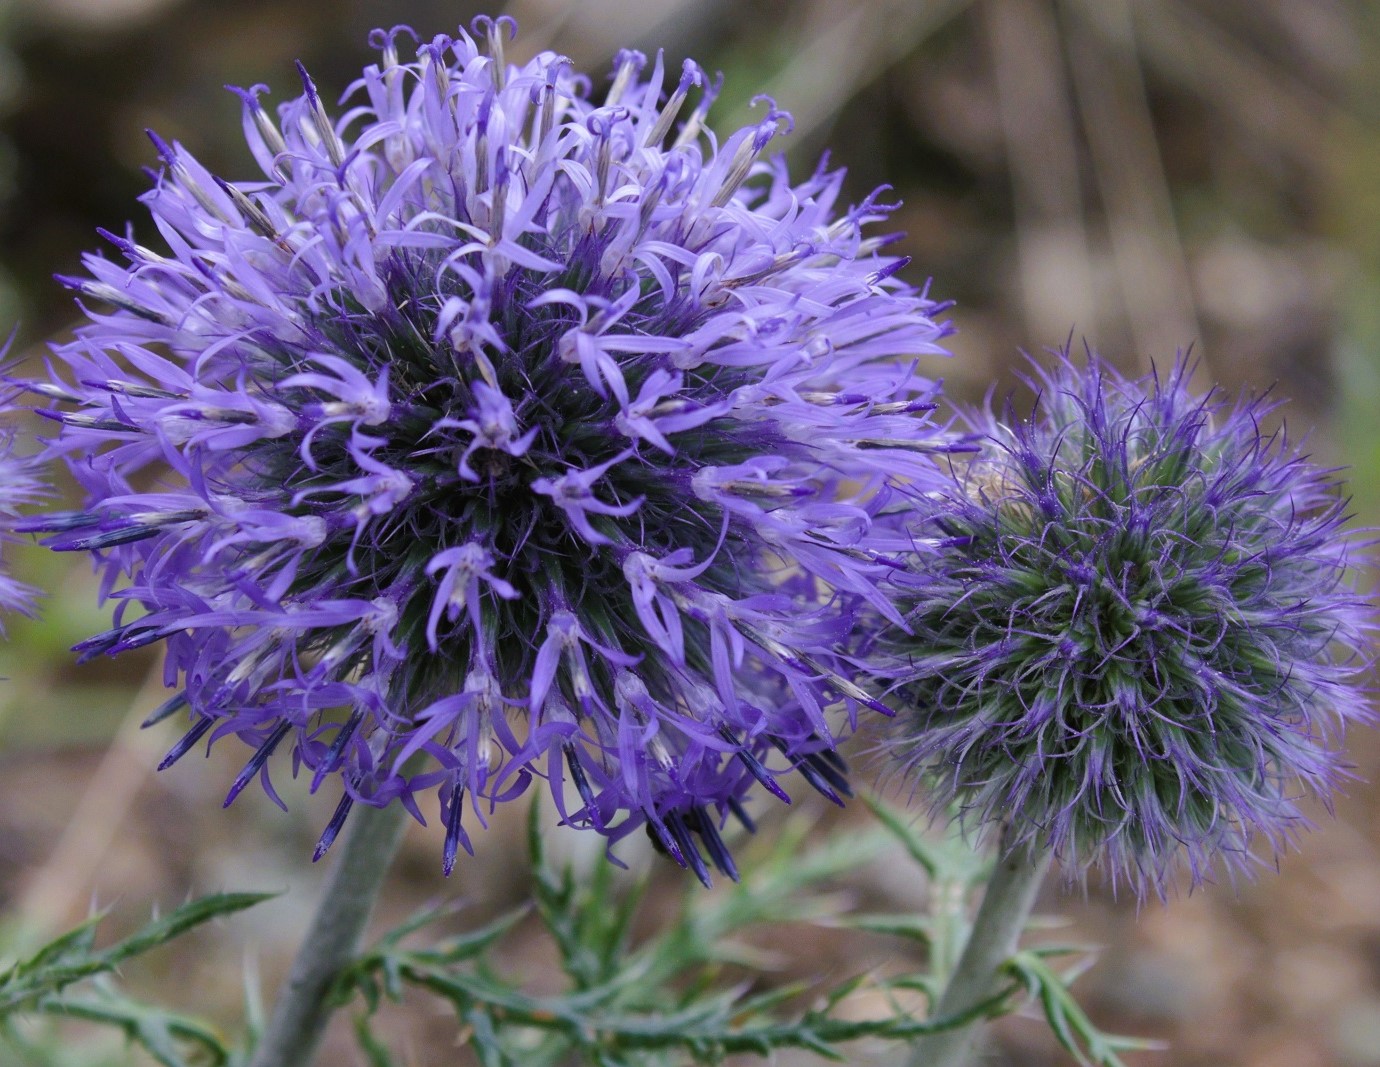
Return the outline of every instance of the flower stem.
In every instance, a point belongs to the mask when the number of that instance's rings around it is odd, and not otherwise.
[[[311,925],[297,953],[266,1029],[247,1067],[309,1067],[333,1007],[326,1003],[332,982],[357,953],[372,908],[403,835],[406,812],[400,803],[391,803],[381,808],[357,804],[337,846],[338,854]]]
[[[1037,850],[1029,843],[1013,845],[1010,840],[1012,833],[1009,825],[1002,835],[998,858],[961,956],[933,1013],[936,1017],[962,1013],[994,995],[1001,966],[1013,955],[1052,857],[1046,852]],[[973,1024],[923,1037],[912,1048],[910,1067],[958,1067],[968,1062],[981,1031],[980,1024]]]

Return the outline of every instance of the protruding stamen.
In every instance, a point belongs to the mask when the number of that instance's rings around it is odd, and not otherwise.
[[[127,294],[109,284],[88,279],[59,275],[55,275],[55,280],[66,287],[89,297],[119,308],[148,321],[165,326],[173,326],[171,320],[163,313],[140,304]]]
[[[161,637],[160,628],[156,626],[140,626],[137,622],[112,628],[85,639],[72,646],[72,650],[79,654],[78,662],[84,663],[101,654],[141,647],[152,643]]]
[[[619,50],[615,58],[615,77],[605,99],[606,106],[612,106],[616,104],[645,66],[647,61],[645,54],[635,50]]]
[[[944,443],[937,441],[915,441],[897,438],[854,438],[850,442],[863,449],[890,448],[928,454],[958,454],[977,453],[983,450],[979,444],[961,440]]]
[[[189,704],[187,693],[183,691],[168,699],[151,712],[140,724],[141,729],[148,728],[168,718]]]
[[[313,125],[332,165],[339,170],[345,159],[344,147],[326,112],[316,87],[302,62],[298,60],[295,64],[301,79],[311,114]]]
[[[672,150],[684,147],[696,139],[704,127],[704,121],[709,111],[720,92],[723,84],[723,75],[719,72],[711,82],[705,79],[703,94],[690,116],[683,125],[672,145]]]
[[[141,261],[149,263],[163,263],[167,262],[166,258],[146,247],[138,244],[129,237],[119,235],[98,226],[95,230],[101,237],[117,247],[124,255],[132,261]]]
[[[748,635],[775,654],[784,662],[804,671],[826,679],[841,695],[890,718],[895,716],[895,711],[872,696],[854,682],[838,673],[820,665],[808,656],[797,656],[778,641],[753,628],[747,628]],[[873,562],[885,563],[886,559],[874,553],[864,553],[854,557]]]
[[[839,807],[845,807],[845,797],[852,797],[851,789],[845,782],[842,788],[832,788],[837,778],[829,767],[810,755],[797,763],[795,768],[817,792]]]
[[[649,131],[643,143],[650,148],[659,145],[668,133],[684,102],[692,85],[700,85],[703,80],[702,70],[692,60],[686,59],[683,65],[683,71],[678,85],[659,115],[656,122]]]
[[[832,766],[841,774],[846,774],[848,769],[846,762],[836,749],[826,747],[820,749],[814,754]],[[845,790],[850,789],[846,780],[841,785]]]
[[[252,226],[263,236],[276,242],[282,239],[272,221],[262,209],[240,189],[216,176],[215,180],[224,193],[232,200],[236,207]]]
[[[23,533],[44,532],[60,532],[99,526],[105,519],[99,512],[65,510],[52,512],[18,521],[12,527],[15,531]]]
[[[137,432],[139,428],[133,425],[105,415],[80,412],[71,413],[48,409],[35,409],[37,415],[76,428],[101,430],[113,432]]]
[[[516,37],[517,23],[511,16],[501,16],[496,19],[481,14],[472,21],[471,27],[474,32],[485,37],[489,54],[492,58],[491,69],[492,82],[495,90],[500,92],[505,88],[507,75],[503,44],[503,33],[506,26],[510,40]]]
[[[765,788],[784,803],[789,804],[793,801],[757,757],[735,737],[730,729],[726,726],[719,729],[720,736],[733,745],[737,746],[735,754],[744,764],[755,779]]]
[[[81,403],[84,398],[70,391],[59,383],[37,382],[17,382],[16,384],[29,392],[51,399],[74,403]]]
[[[910,414],[937,410],[938,404],[932,401],[920,399],[879,403],[873,403],[872,398],[865,394],[857,393],[835,393],[801,392],[796,395],[800,400],[815,405],[825,407],[831,406],[866,407],[868,414],[877,415]]]
[[[317,862],[327,853],[339,834],[354,804],[353,799],[347,792],[341,799],[331,818],[318,841],[313,854],[313,862]]]
[[[510,174],[508,168],[506,147],[500,147],[497,151],[494,163],[494,177],[491,195],[491,212],[489,226],[492,244],[496,245],[503,240],[503,231],[505,219]]]
[[[463,802],[465,791],[463,786],[456,782],[452,788],[452,793],[446,816],[446,828],[443,849],[443,873],[447,878],[452,874],[457,856],[459,847],[463,847],[468,854],[473,856],[473,847],[469,838],[462,826]]]
[[[437,43],[433,42],[423,46],[422,53],[426,54],[429,60],[429,66],[438,102],[444,105],[449,105],[450,85],[450,72],[442,51]]]
[[[682,814],[676,810],[665,814],[664,821],[666,826],[689,865],[703,885],[707,888],[712,888],[712,880],[703,858],[691,837]]]
[[[756,833],[756,822],[749,816],[739,800],[735,797],[730,797],[727,802],[729,809],[739,821],[748,833]]]
[[[655,211],[660,204],[670,182],[671,175],[664,170],[660,177],[644,191],[639,209],[638,226],[635,236],[635,240],[640,240],[648,227]]]
[[[355,708],[340,728],[330,747],[315,771],[309,792],[315,793],[326,777],[338,770],[342,762],[345,749],[356,732],[363,718],[362,709]]]
[[[597,207],[602,207],[608,191],[608,180],[612,165],[612,133],[617,124],[626,118],[626,110],[621,108],[608,115],[595,113],[586,120],[586,127],[595,137],[594,195],[593,204]]]
[[[571,63],[568,57],[558,56],[547,66],[545,84],[533,90],[532,99],[537,108],[534,146],[539,150],[555,127],[557,99],[557,81],[561,70]]]
[[[234,221],[226,213],[221,205],[216,202],[209,192],[191,173],[187,166],[181,160],[175,148],[167,143],[153,129],[146,129],[146,134],[154,145],[160,156],[179,182],[192,196],[199,206],[213,218],[228,224]]]
[[[667,856],[683,868],[688,867],[680,846],[669,833],[661,821],[652,814],[647,815],[646,832],[656,850]]]
[[[475,169],[474,192],[479,195],[487,191],[491,183],[489,141],[489,133],[488,129],[495,95],[490,93],[484,95],[479,104],[475,124],[477,132],[475,143]]]
[[[895,259],[885,266],[868,274],[865,280],[866,285],[873,286],[892,276],[905,267],[911,262],[912,257],[902,256]]]
[[[279,744],[292,728],[292,723],[284,720],[273,730],[269,736],[259,747],[235,779],[223,803],[223,807],[229,807],[239,794],[258,773]]]
[[[161,527],[133,525],[98,533],[71,541],[52,544],[48,546],[55,551],[95,551],[138,542],[155,536],[162,532]]]
[[[260,136],[271,154],[276,158],[282,157],[288,151],[282,135],[270,116],[258,101],[259,93],[267,90],[267,86],[256,85],[247,90],[231,86],[225,86],[240,97],[249,113]]]
[[[567,742],[563,747],[566,763],[574,785],[584,805],[589,822],[597,829],[602,829],[602,820],[597,812],[595,796],[581,763],[576,746]]]
[[[851,787],[844,774],[846,766],[837,754],[825,748],[799,758],[795,763],[795,770],[801,774],[811,786],[827,799],[839,806],[844,807],[844,798],[853,796]],[[791,758],[790,747],[783,738],[772,736],[771,741],[781,752]]]
[[[740,880],[738,869],[712,817],[707,809],[702,806],[691,809],[687,814],[686,821],[689,828],[698,833],[705,844],[711,860],[719,871],[727,877],[736,882]]]
[[[195,746],[200,739],[210,730],[216,720],[213,716],[202,716],[180,740],[172,747],[159,764],[157,768],[160,772],[173,765]]]
[[[114,394],[143,399],[186,400],[189,394],[185,392],[175,392],[140,383],[114,379],[106,379],[98,381],[83,381],[83,384]]]
[[[728,203],[748,176],[766,146],[774,137],[783,132],[789,133],[793,127],[793,121],[788,113],[777,109],[769,97],[759,96],[752,101],[754,105],[760,101],[766,101],[769,107],[768,116],[756,129],[752,136],[744,138],[730,163],[729,169],[719,190],[710,203],[710,207],[722,207]]]

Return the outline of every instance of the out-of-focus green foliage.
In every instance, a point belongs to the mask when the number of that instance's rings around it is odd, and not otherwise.
[[[991,867],[956,835],[937,842],[920,835],[899,812],[870,800],[881,826],[866,834],[849,831],[820,836],[804,818],[787,824],[775,841],[751,854],[742,882],[710,895],[692,887],[672,920],[646,936],[634,935],[647,883],[624,890],[612,864],[599,863],[584,877],[549,862],[534,806],[527,837],[533,868],[533,899],[484,925],[439,938],[434,927],[450,911],[425,911],[385,935],[339,976],[332,993],[336,1006],[360,1005],[354,1032],[370,1067],[398,1067],[401,1063],[372,1025],[381,1005],[421,990],[453,1008],[458,1038],[487,1067],[534,1067],[579,1062],[605,1067],[661,1067],[684,1063],[713,1064],[736,1052],[766,1056],[782,1048],[806,1049],[828,1060],[845,1061],[847,1043],[865,1039],[899,1042],[1014,1011],[1027,999],[1039,1002],[1058,1039],[1085,1065],[1123,1067],[1117,1053],[1150,1044],[1101,1034],[1075,1002],[1067,986],[1080,967],[1059,974],[1047,961],[1079,950],[1043,948],[1021,952],[1007,965],[1011,981],[969,1012],[946,1018],[927,1017],[969,935],[972,898]],[[75,1059],[57,1029],[36,1032],[15,1022],[23,1015],[82,1021],[112,1028],[163,1067],[235,1067],[259,1030],[251,1017],[242,1042],[229,1041],[210,1023],[128,998],[109,978],[120,966],[211,920],[248,908],[267,896],[240,892],[196,899],[105,949],[96,948],[96,917],[0,971],[0,1052],[26,1067],[102,1067],[117,1060],[99,1046]],[[771,924],[839,925],[921,943],[929,950],[925,970],[891,976],[854,975],[835,982],[773,983],[771,962],[748,938]],[[932,908],[924,915],[853,914],[830,882],[875,859],[894,841],[929,881]],[[512,966],[511,939],[530,934],[532,922],[554,948],[564,977],[561,992],[533,993]],[[857,997],[887,1010],[860,1014]]]
[[[27,1034],[17,1024],[16,1016],[39,1015],[88,1021],[122,1031],[128,1042],[147,1051],[162,1067],[197,1067],[205,1064],[228,1065],[231,1051],[215,1028],[194,1018],[127,999],[106,978],[128,962],[159,947],[213,919],[242,911],[269,898],[272,894],[226,893],[201,898],[183,905],[164,917],[156,918],[131,935],[102,950],[96,947],[98,915],[0,970],[0,1049],[24,1064],[51,1065],[70,1063],[59,1051],[63,1044]]]
[[[599,865],[587,879],[549,866],[535,819],[528,837],[535,871],[532,908],[558,952],[567,988],[559,994],[533,995],[503,971],[504,939],[529,911],[521,908],[485,926],[417,949],[404,947],[411,936],[428,928],[437,916],[423,915],[385,937],[338,981],[338,1001],[358,991],[366,1007],[356,1024],[361,1043],[373,1067],[392,1067],[396,1062],[371,1027],[370,1019],[384,997],[399,1001],[411,987],[425,990],[452,1005],[460,1032],[485,1067],[510,1067],[580,1062],[613,1067],[719,1062],[732,1053],[768,1054],[783,1048],[808,1049],[827,1059],[845,1061],[845,1044],[864,1038],[900,1042],[1016,1009],[1022,987],[1042,1003],[1058,1038],[1084,1063],[1121,1067],[1117,1052],[1150,1045],[1101,1033],[1077,1006],[1063,977],[1044,961],[1056,949],[1021,953],[1010,965],[1013,982],[969,1013],[951,1018],[927,1018],[906,1006],[904,993],[918,991],[933,1004],[968,935],[971,898],[991,867],[956,836],[937,843],[918,834],[901,814],[872,801],[883,827],[869,834],[838,833],[811,846],[806,824],[790,825],[769,851],[754,858],[742,881],[721,894],[690,893],[674,922],[642,940],[632,937],[642,890],[620,896],[610,864]],[[826,923],[899,936],[929,946],[929,965],[925,971],[891,977],[851,976],[840,982],[772,987],[757,950],[740,937],[771,923]],[[894,838],[930,879],[933,908],[928,915],[836,915],[840,899],[826,883],[875,857]],[[839,1009],[857,995],[890,1005],[888,1012],[864,1018]]]
[[[1091,964],[1092,954],[1083,947],[1043,946],[1038,949],[1020,952],[1009,961],[1007,969],[1039,1004],[1045,1019],[1061,1045],[1072,1054],[1082,1067],[1125,1067],[1118,1054],[1126,1051],[1161,1050],[1167,1046],[1160,1042],[1103,1033],[1096,1027],[1071,994],[1069,984]],[[1050,960],[1062,956],[1075,956],[1074,966],[1060,973],[1051,966]]]

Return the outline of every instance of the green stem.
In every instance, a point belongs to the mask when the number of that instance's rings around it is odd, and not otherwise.
[[[356,804],[337,848],[334,867],[323,890],[320,903],[276,1003],[270,1021],[247,1067],[309,1067],[333,1008],[326,1003],[332,982],[357,955],[365,926],[403,835],[406,812],[396,801],[381,808]]]
[[[1011,845],[1012,829],[1008,826],[1001,840],[998,859],[957,966],[931,1015],[937,1017],[963,1014],[994,995],[1002,966],[1014,953],[1050,861],[1050,855],[1027,844]],[[959,1067],[970,1060],[982,1028],[977,1023],[924,1037],[913,1045],[909,1067]]]

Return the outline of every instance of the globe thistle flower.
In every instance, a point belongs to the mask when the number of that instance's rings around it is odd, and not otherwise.
[[[975,416],[973,428],[985,448],[936,499],[915,561],[909,635],[891,639],[905,663],[893,748],[911,779],[979,825],[1010,821],[1007,841],[1052,850],[1073,874],[1099,863],[1138,887],[1161,890],[1178,860],[1186,860],[1196,884],[1219,855],[1230,867],[1247,865],[1249,844],[1257,835],[1277,850],[1299,823],[1301,792],[1327,794],[1343,768],[1337,740],[1344,722],[1370,717],[1358,675],[1368,663],[1369,609],[1348,584],[1358,540],[1343,529],[1345,503],[1332,472],[1314,465],[1282,435],[1261,432],[1271,405],[1256,399],[1230,406],[1219,394],[1194,395],[1183,359],[1167,373],[1128,382],[1095,356],[1079,369],[1064,354],[1053,370],[1037,375],[1037,411],[1023,420],[1012,409]]]
[[[878,253],[890,238],[862,234],[889,211],[876,195],[839,211],[841,173],[822,168],[798,184],[765,151],[791,121],[768,100],[760,122],[719,139],[705,123],[717,89],[691,61],[669,80],[661,60],[623,51],[602,103],[563,58],[546,52],[519,66],[503,59],[512,20],[477,20],[472,32],[428,40],[404,63],[405,27],[374,35],[382,56],[350,89],[351,108],[335,120],[304,69],[302,95],[269,115],[258,87],[242,91],[245,136],[264,176],[234,183],[211,174],[182,146],[153,138],[164,165],[145,201],[167,247],[161,252],[106,233],[125,262],[89,256],[86,277],[65,279],[90,310],[74,341],[55,347],[57,374],[33,387],[58,403],[44,413],[62,425],[53,445],[90,495],[84,509],[31,522],[54,549],[95,553],[116,606],[113,628],[78,646],[87,657],[163,642],[172,698],[150,721],[187,709],[192,726],[163,763],[232,733],[254,749],[226,803],[257,776],[271,793],[267,760],[280,747],[320,785],[339,778],[344,797],[317,850],[328,847],[353,804],[402,803],[420,819],[419,793],[438,790],[447,872],[467,840],[465,804],[477,817],[544,775],[564,818],[617,839],[644,822],[664,850],[708,880],[704,857],[733,874],[718,828],[755,781],[785,800],[779,777],[792,767],[831,798],[846,792],[825,708],[871,702],[841,671],[836,652],[858,603],[899,619],[880,586],[896,565],[872,519],[894,493],[917,493],[937,478],[930,452],[945,446],[924,420],[935,386],[915,372],[914,355],[940,351],[939,306],[894,277],[903,260]],[[581,806],[566,810],[567,780]]]

